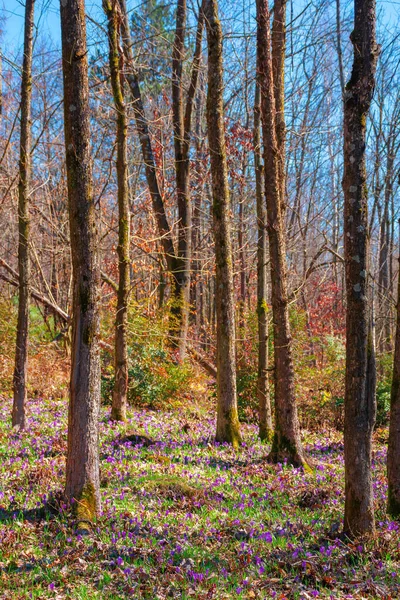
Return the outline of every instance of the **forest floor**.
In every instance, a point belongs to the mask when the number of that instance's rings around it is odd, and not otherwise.
[[[378,532],[373,539],[346,541],[340,535],[343,506],[343,450],[340,433],[304,434],[307,449],[319,465],[314,473],[306,474],[299,470],[265,462],[269,447],[258,442],[256,426],[243,425],[245,443],[238,453],[213,441],[215,427],[214,406],[206,399],[201,407],[191,405],[164,412],[145,410],[131,412],[129,422],[123,426],[107,421],[108,407],[103,408],[101,426],[101,477],[103,512],[92,535],[82,537],[76,534],[59,500],[64,478],[67,402],[63,400],[31,399],[28,404],[28,428],[23,434],[10,432],[11,401],[2,397],[0,406],[0,598],[16,600],[26,598],[82,599],[163,598],[189,599],[272,598],[288,599],[331,598],[400,598],[400,540],[398,524],[388,521],[384,511],[386,492],[384,430],[377,434],[374,457],[374,485]],[[122,439],[128,433],[143,433],[142,444]],[[147,437],[156,442],[149,446]]]

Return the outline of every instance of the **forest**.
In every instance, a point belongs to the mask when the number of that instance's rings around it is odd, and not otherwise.
[[[400,4],[394,0],[58,0],[2,0],[0,12],[0,599],[144,599],[221,600],[400,599]]]

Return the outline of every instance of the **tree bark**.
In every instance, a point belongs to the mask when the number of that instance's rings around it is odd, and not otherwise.
[[[389,514],[394,518],[400,519],[400,415],[400,275],[398,281],[397,320],[396,329],[395,348],[391,394],[390,422],[389,429],[389,436],[387,462],[388,484],[388,502],[387,509]]]
[[[343,57],[341,35],[341,13],[340,0],[336,0],[336,43],[338,59],[339,73],[339,77],[342,95],[343,99],[344,97],[345,87],[345,83],[343,63]]]
[[[268,318],[267,295],[267,271],[266,266],[267,258],[266,213],[263,190],[263,166],[261,160],[260,117],[260,87],[257,82],[255,95],[254,118],[254,135],[253,135],[256,189],[258,235],[257,252],[257,305],[258,327],[258,365],[257,394],[259,410],[259,435],[262,440],[272,441],[273,433],[273,427],[268,374]]]
[[[114,103],[117,115],[117,158],[116,162],[118,193],[118,270],[119,275],[115,327],[115,380],[112,397],[111,419],[121,421],[126,421],[128,378],[127,334],[128,324],[128,305],[130,282],[130,214],[128,182],[127,143],[127,131],[128,123],[120,64],[122,60],[120,49],[120,16],[118,0],[103,0],[103,6],[108,22],[109,59],[110,65],[111,81]]]
[[[217,347],[217,422],[216,441],[221,442],[228,442],[237,448],[241,441],[237,408],[235,349],[235,319],[233,285],[233,265],[230,224],[230,204],[226,155],[223,107],[223,88],[222,31],[218,15],[217,0],[207,0],[205,4],[205,16],[208,45],[208,75],[207,120],[212,182],[212,203],[216,266],[216,291]]]
[[[172,304],[171,308],[172,318],[171,338],[179,349],[180,358],[184,359],[186,352],[186,345],[189,315],[190,269],[191,241],[191,205],[189,191],[189,158],[184,156],[184,117],[182,72],[183,74],[184,46],[186,27],[186,0],[178,0],[176,15],[176,28],[172,59],[172,105],[174,140],[176,189],[177,195],[178,217],[178,254],[177,259],[178,267],[173,278],[172,295]]]
[[[18,245],[18,265],[19,295],[15,361],[13,385],[12,427],[17,426],[22,429],[25,425],[25,406],[27,394],[28,342],[29,319],[30,277],[29,242],[29,190],[31,174],[31,108],[32,86],[32,63],[34,16],[34,6],[35,0],[27,0],[25,5],[24,50],[21,89],[21,119],[19,173],[18,198],[18,226],[19,230]]]
[[[372,434],[375,421],[375,386],[371,385],[372,347],[369,337],[370,313],[368,303],[368,211],[366,180],[365,153],[366,119],[369,111],[375,84],[375,74],[378,52],[375,37],[375,0],[355,0],[354,29],[351,35],[354,52],[352,75],[346,87],[344,99],[344,169],[343,186],[345,202],[344,207],[345,259],[347,308],[346,315],[346,362],[344,439],[345,453],[345,503],[344,532],[353,536],[374,531],[373,495],[371,471],[371,456]]]
[[[189,318],[191,277],[190,270],[192,250],[192,206],[190,194],[190,160],[189,155],[193,106],[197,85],[202,46],[202,39],[204,24],[204,13],[202,5],[199,12],[191,77],[185,105],[182,75],[183,71],[184,49],[186,26],[186,0],[178,0],[176,22],[176,29],[172,61],[172,100],[176,183],[178,214],[178,234],[177,269],[173,276],[172,295],[172,326],[171,337],[176,339],[181,361],[185,358],[186,352]],[[176,323],[174,328],[174,319]]]
[[[99,310],[99,291],[100,275],[95,207],[93,197],[90,146],[89,91],[84,0],[61,0],[61,22],[64,98],[64,124],[71,247],[73,274],[72,357],[68,422],[68,442],[66,468],[66,497],[73,505],[80,529],[87,529],[87,522],[92,522],[100,507],[98,434],[98,426],[100,402]]]
[[[285,162],[286,144],[286,130],[284,104],[285,98],[285,64],[286,42],[286,0],[275,0],[274,5],[274,13],[271,42],[272,46],[272,72],[274,88],[275,108],[275,123],[278,154],[277,158],[279,167],[280,199],[282,208],[282,214],[283,222],[285,222],[286,200],[285,202],[286,190],[286,166]]]
[[[146,177],[164,253],[170,275],[172,304],[170,334],[171,346],[179,348],[180,359],[185,358],[189,308],[191,233],[191,213],[189,193],[189,151],[192,107],[196,89],[201,51],[201,43],[204,20],[202,8],[200,10],[191,80],[188,92],[184,115],[183,111],[183,93],[181,77],[184,28],[186,10],[183,0],[179,0],[178,8],[177,31],[175,42],[173,68],[174,72],[173,83],[174,131],[179,222],[178,245],[176,250],[172,231],[168,222],[163,198],[157,178],[157,171],[151,143],[149,128],[145,112],[138,78],[134,65],[129,24],[125,0],[119,0],[122,14],[122,35],[125,60],[129,68],[126,74],[133,100],[133,109],[145,167]]]
[[[270,23],[268,0],[257,0],[257,18],[258,22],[257,35],[258,75],[261,94],[261,116],[263,132],[264,154],[264,180],[267,210],[267,225],[271,270],[271,294],[273,315],[275,378],[275,428],[270,458],[274,462],[286,462],[307,467],[308,461],[301,443],[295,393],[293,360],[292,355],[292,341],[289,322],[284,225],[283,212],[280,152],[277,140],[276,118],[272,63]]]
[[[380,351],[389,353],[392,349],[392,342],[391,338],[392,334],[391,322],[392,318],[392,308],[390,296],[390,252],[391,240],[390,205],[393,193],[394,168],[395,156],[392,135],[390,133],[387,145],[387,155],[386,168],[383,212],[380,225],[379,248],[379,260],[378,289],[380,326],[379,333]]]

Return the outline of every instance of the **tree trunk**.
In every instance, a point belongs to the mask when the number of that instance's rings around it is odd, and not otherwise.
[[[354,30],[351,35],[354,52],[352,75],[346,87],[344,103],[344,168],[343,187],[345,200],[344,209],[345,259],[347,307],[346,318],[346,362],[344,439],[345,451],[345,501],[344,532],[349,535],[359,535],[374,530],[373,496],[371,470],[371,456],[372,434],[375,421],[375,390],[371,383],[371,345],[368,334],[370,320],[368,302],[368,210],[365,159],[366,120],[373,94],[378,50],[375,39],[375,0],[355,0]]]
[[[268,373],[268,319],[267,296],[267,271],[266,267],[267,255],[266,222],[266,212],[262,187],[263,183],[263,167],[261,161],[260,122],[260,88],[258,82],[256,85],[254,115],[254,134],[253,138],[256,185],[257,217],[258,229],[257,260],[257,305],[258,327],[258,365],[257,394],[259,410],[259,435],[262,440],[272,441],[273,433],[273,428]]]
[[[264,177],[267,208],[267,225],[271,270],[271,293],[273,314],[275,377],[275,428],[270,458],[273,462],[282,462],[286,460],[295,465],[307,466],[308,462],[301,443],[295,393],[292,351],[292,340],[290,331],[286,274],[286,257],[283,212],[280,152],[277,141],[271,47],[270,18],[267,0],[257,0],[257,18],[258,22],[257,35],[258,73],[261,95],[261,114],[264,148]]]
[[[183,85],[182,78],[184,54],[184,44],[186,28],[186,0],[178,0],[176,15],[176,28],[172,60],[172,104],[174,139],[175,167],[178,213],[178,254],[177,259],[178,267],[173,277],[171,313],[172,317],[171,338],[179,349],[180,359],[185,358],[189,315],[190,269],[191,243],[191,205],[189,191],[189,159],[185,155],[183,93]]]
[[[390,296],[390,260],[391,228],[389,210],[393,192],[394,166],[395,157],[394,153],[392,136],[390,134],[387,146],[387,157],[385,183],[383,212],[380,226],[379,249],[379,268],[378,285],[380,334],[379,336],[381,352],[390,352],[392,348],[391,332],[392,308]]]
[[[394,518],[400,519],[400,415],[400,274],[398,280],[397,321],[396,329],[395,348],[391,394],[391,401],[388,450],[387,461],[388,483],[388,504],[387,509],[389,514]]]
[[[278,150],[277,158],[279,167],[280,198],[282,210],[282,218],[285,223],[285,218],[286,204],[285,200],[286,192],[286,168],[285,161],[286,139],[286,130],[284,106],[285,94],[285,62],[286,40],[286,0],[275,0],[274,5],[274,17],[272,27],[272,36],[271,40],[272,50],[272,73],[274,89],[275,107],[275,121],[277,148]]]
[[[339,73],[339,77],[342,95],[344,99],[345,87],[345,83],[343,63],[342,43],[341,38],[341,13],[340,0],[336,0],[336,44],[338,59]]]
[[[68,442],[66,468],[66,498],[73,503],[80,529],[87,529],[87,522],[91,522],[100,508],[98,434],[98,427],[100,400],[99,315],[99,290],[100,276],[95,206],[93,199],[90,145],[89,96],[85,14],[84,0],[68,0],[68,2],[61,1],[61,24],[64,92],[64,123],[70,231],[73,274],[73,308],[72,357],[68,422]]]
[[[115,380],[112,397],[111,419],[122,421],[126,420],[128,379],[127,332],[128,324],[128,304],[130,281],[130,214],[128,184],[127,149],[127,117],[120,63],[122,59],[119,49],[120,35],[119,27],[120,19],[118,0],[103,0],[103,6],[108,22],[109,56],[112,89],[117,118],[117,159],[116,163],[118,191],[118,269],[119,275],[116,318],[115,323]]]
[[[21,90],[21,120],[18,201],[18,225],[19,229],[18,250],[19,296],[16,342],[15,364],[13,382],[13,390],[12,427],[17,426],[22,429],[25,425],[25,407],[27,392],[28,340],[29,319],[30,277],[29,244],[29,189],[31,173],[31,112],[32,78],[33,31],[34,23],[34,0],[27,0],[25,5],[24,50]]]
[[[182,57],[184,27],[186,10],[182,0],[179,0],[177,23],[177,33],[175,42],[173,70],[175,74],[173,86],[174,103],[174,134],[176,157],[176,169],[179,221],[178,249],[176,250],[172,233],[167,217],[163,198],[157,178],[157,171],[138,78],[134,65],[129,23],[125,0],[119,0],[122,16],[122,32],[124,56],[129,69],[126,74],[133,100],[132,104],[144,162],[147,182],[170,276],[172,304],[170,333],[172,346],[179,347],[180,359],[185,356],[189,308],[191,233],[190,235],[191,215],[189,193],[189,150],[192,106],[197,84],[203,26],[203,15],[200,9],[191,80],[186,102],[185,113],[183,116],[182,97],[182,83],[180,79],[180,73]]]
[[[186,27],[186,0],[178,0],[176,22],[176,30],[173,53],[172,68],[172,99],[176,182],[178,213],[178,243],[177,268],[173,278],[172,294],[173,298],[172,313],[177,322],[176,335],[181,361],[185,358],[186,351],[190,301],[190,269],[192,249],[192,205],[190,195],[190,159],[189,155],[190,147],[191,127],[193,107],[197,86],[201,55],[204,23],[204,13],[202,5],[199,11],[195,46],[190,83],[184,108],[184,94],[182,77],[184,54],[184,42]]]
[[[235,319],[233,285],[233,265],[230,224],[230,204],[226,157],[223,105],[222,30],[218,16],[217,0],[206,0],[205,11],[208,45],[208,74],[207,119],[212,181],[212,202],[216,265],[216,290],[217,348],[217,424],[216,441],[221,442],[228,442],[237,448],[241,441],[237,408],[235,349]]]

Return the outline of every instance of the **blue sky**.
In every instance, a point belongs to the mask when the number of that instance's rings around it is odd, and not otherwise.
[[[5,45],[4,52],[9,51],[14,55],[21,49],[23,41],[23,21],[25,0],[0,0],[1,14],[5,21],[2,25],[3,31],[3,44]],[[37,24],[40,18],[40,27],[44,35],[50,35],[55,42],[60,40],[60,33],[59,0],[37,0],[35,8],[35,21]],[[43,9],[46,9],[43,15]]]
[[[0,0],[0,13],[5,21],[2,25],[3,31],[2,50],[7,55],[15,56],[22,49],[23,35],[23,20],[25,0]],[[59,0],[36,0],[35,13],[37,24],[40,19],[40,31],[45,35],[49,35],[58,46],[60,43],[60,31]],[[391,26],[400,19],[400,0],[377,0],[377,10],[383,12],[385,21]],[[102,13],[101,8],[101,0],[86,0],[86,10],[89,15],[95,17]],[[127,0],[128,7],[136,3],[131,0]],[[302,0],[293,0],[295,5],[304,1]]]

